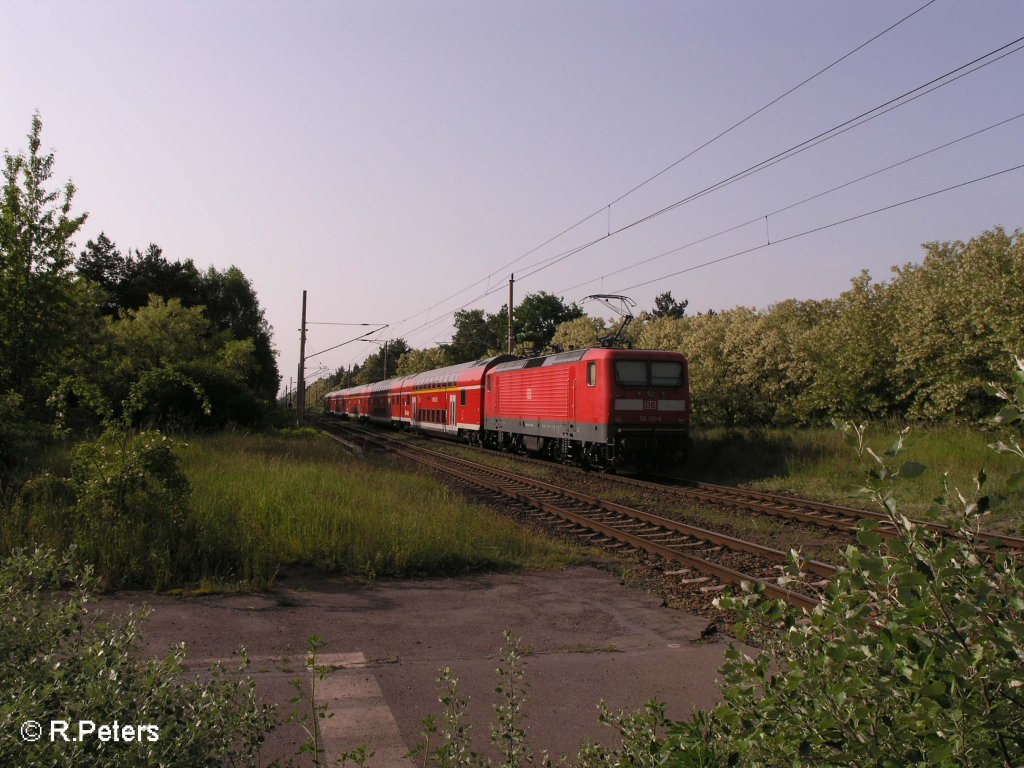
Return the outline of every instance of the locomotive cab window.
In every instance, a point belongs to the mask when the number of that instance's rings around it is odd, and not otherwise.
[[[651,385],[655,387],[667,387],[676,388],[683,386],[683,367],[682,363],[671,361],[651,361]]]
[[[652,361],[620,360],[615,362],[615,376],[616,384],[620,386],[633,387],[678,388],[684,386],[684,367],[682,363],[668,360]]]
[[[587,386],[592,387],[596,386],[597,381],[596,368],[596,361],[590,361],[587,366]]]
[[[621,386],[638,386],[642,387],[648,385],[648,369],[646,361],[630,360],[617,360],[614,367],[616,383]]]

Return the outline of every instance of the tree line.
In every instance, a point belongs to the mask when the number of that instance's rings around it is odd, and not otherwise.
[[[840,418],[939,420],[954,418],[976,421],[990,415],[994,401],[985,390],[986,382],[1006,380],[1013,371],[1013,356],[1024,356],[1024,231],[1009,233],[998,227],[967,241],[925,243],[923,261],[895,267],[890,281],[875,281],[866,271],[852,279],[850,288],[835,299],[782,301],[764,309],[741,307],[691,316],[657,306],[653,312],[641,313],[625,334],[634,347],[678,351],[689,357],[695,420],[704,425],[768,425],[809,424]],[[582,317],[559,326],[552,342],[567,349],[593,346],[605,325],[601,318]]]
[[[623,341],[634,348],[678,351],[689,357],[695,421],[703,426],[824,424],[835,418],[977,421],[987,416],[994,404],[984,385],[1010,376],[1014,356],[1024,356],[1024,232],[995,228],[967,241],[925,243],[923,260],[894,267],[892,279],[877,282],[866,270],[851,280],[850,288],[834,299],[781,301],[764,309],[742,307],[687,315],[688,300],[676,300],[669,290],[658,295],[650,309],[641,312],[625,330]],[[550,294],[543,292],[527,295],[514,311],[515,353],[528,354],[593,347],[613,330],[606,320]],[[480,309],[456,311],[452,341],[415,350],[402,338],[388,341],[387,376],[407,375],[505,352],[507,335],[507,306],[492,315]],[[385,377],[383,348],[358,365],[340,368],[310,391],[311,403],[336,388],[379,381]]]
[[[72,427],[96,424],[108,405],[113,416],[144,383],[146,392],[132,415],[136,423],[194,428],[258,423],[272,406],[279,382],[270,329],[251,283],[238,268],[200,270],[191,259],[170,262],[156,244],[141,252],[125,253],[103,232],[76,256],[74,240],[88,215],[71,213],[75,187],[70,181],[54,188],[54,153],[42,152],[42,122],[38,114],[32,118],[27,149],[14,153],[5,150],[0,208],[0,475],[46,437],[57,419]]]

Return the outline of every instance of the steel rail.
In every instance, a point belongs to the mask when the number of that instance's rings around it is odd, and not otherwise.
[[[845,506],[771,493],[685,479],[661,476],[662,482],[651,482],[633,478],[617,478],[623,482],[692,499],[710,501],[740,508],[748,509],[837,529],[853,531],[864,519],[881,523],[876,530],[879,534],[890,537],[898,536],[894,526],[884,514],[877,511]],[[1024,552],[1024,537],[981,530],[977,537],[986,542],[995,542],[998,547],[1014,552]],[[943,535],[954,535],[949,526],[932,521],[909,519],[913,524]]]
[[[600,477],[608,481],[640,488],[657,493],[665,493],[692,501],[717,504],[808,523],[841,531],[854,532],[863,520],[879,522],[876,533],[888,538],[897,538],[899,534],[884,514],[873,510],[845,506],[773,493],[662,475],[658,476],[659,482],[621,475],[605,474]],[[1024,554],[1024,537],[982,530],[976,537],[983,543],[980,549],[994,552],[1001,548],[1015,554]],[[940,523],[911,518],[911,523],[943,535],[954,535],[950,527]],[[525,456],[516,456],[517,460],[550,467],[552,462]],[[568,465],[559,465],[570,471],[586,474],[586,470]]]
[[[769,596],[787,601],[799,607],[812,608],[820,603],[814,598],[785,588],[766,580],[673,548],[664,544],[642,537],[503,484],[501,480],[559,496],[645,524],[738,551],[763,557],[770,560],[786,561],[786,554],[778,550],[681,523],[522,476],[432,450],[406,444],[401,441],[369,434],[362,430],[349,428],[345,431],[360,433],[363,439],[383,447],[396,454],[454,476],[479,487],[485,488],[613,540],[682,564],[727,583],[740,584],[744,581],[759,584]],[[821,576],[831,577],[838,571],[835,567],[819,561],[808,561],[807,570]]]
[[[617,513],[624,516],[737,551],[742,551],[779,562],[788,562],[788,554],[780,550],[650,513],[524,476],[434,450],[416,446],[416,450],[437,458],[458,463],[511,481],[524,484],[595,507]],[[805,562],[808,570],[822,576],[830,577],[836,574],[836,567],[822,561],[810,560]]]

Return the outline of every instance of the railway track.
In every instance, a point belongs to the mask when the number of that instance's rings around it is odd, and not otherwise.
[[[617,481],[658,492],[671,494],[692,502],[712,503],[845,531],[855,531],[860,523],[866,520],[875,521],[878,525],[876,532],[891,539],[899,534],[885,515],[876,511],[838,505],[765,492],[665,476],[659,476],[660,483],[618,476]],[[1024,538],[1015,536],[982,531],[982,538],[999,548],[1018,554],[1024,554]],[[913,523],[939,533],[952,535],[951,528],[940,523],[913,519]]]
[[[816,595],[837,571],[834,566],[820,561],[805,561],[806,574],[817,580],[798,591],[785,588],[776,583],[781,564],[788,560],[786,553],[776,549],[655,515],[490,466],[335,422],[321,422],[328,435],[348,444],[353,440],[374,445],[476,487],[492,492],[530,507],[537,519],[570,534],[613,549],[633,548],[684,566],[668,573],[707,593],[717,592],[729,584],[739,584],[744,581],[760,584],[768,595],[807,609],[817,604]]]
[[[865,520],[877,522],[876,532],[883,537],[894,538],[899,535],[885,515],[875,511],[826,503],[778,494],[667,476],[654,476],[651,480],[621,475],[603,474],[601,478],[607,481],[634,487],[656,494],[665,494],[697,504],[724,506],[729,508],[792,520],[851,533]],[[992,545],[981,547],[988,550],[1001,549],[1017,555],[1024,555],[1024,537],[982,531],[980,538]],[[931,521],[912,519],[913,523],[939,533],[953,535],[948,526]],[[519,456],[518,460],[548,467],[552,467],[551,461]],[[566,471],[587,474],[586,470],[562,465]]]

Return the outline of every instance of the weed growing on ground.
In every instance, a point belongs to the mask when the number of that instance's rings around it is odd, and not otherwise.
[[[686,464],[675,468],[672,474],[705,481],[744,485],[767,491],[785,491],[809,498],[846,505],[862,505],[863,499],[857,492],[861,478],[859,464],[849,461],[849,450],[841,434],[831,428],[715,428],[695,430],[695,447]],[[1024,507],[1024,486],[1010,480],[1020,468],[1017,457],[994,455],[990,447],[995,438],[1008,444],[1008,437],[966,425],[914,425],[908,444],[916,460],[930,468],[933,473],[901,482],[901,507],[908,516],[922,518],[930,514],[935,485],[934,475],[948,473],[951,485],[970,487],[978,466],[986,466],[991,497],[995,505],[992,523],[1008,520],[1016,522],[1014,512]],[[881,442],[904,428],[906,424],[881,422],[867,425],[866,439]]]
[[[537,756],[530,745],[524,706],[527,700],[528,684],[525,677],[526,651],[521,641],[506,630],[497,669],[498,681],[495,691],[500,697],[494,706],[494,716],[490,729],[490,743],[499,761],[473,750],[472,726],[466,720],[467,700],[459,694],[457,678],[449,667],[444,668],[437,679],[440,713],[424,719],[420,744],[408,755],[425,768],[526,768],[530,766],[569,768],[612,768],[616,766],[652,767],[662,764],[654,761],[669,724],[664,715],[664,705],[650,701],[639,713],[612,712],[601,702],[599,721],[617,731],[618,743],[612,747],[585,743],[574,758],[562,756],[555,761],[546,751]]]
[[[285,724],[297,724],[307,736],[296,753],[300,756],[307,755],[316,768],[324,765],[325,751],[321,741],[320,730],[320,722],[334,717],[326,703],[316,703],[316,693],[318,684],[323,682],[331,667],[320,663],[320,652],[324,646],[324,641],[315,634],[307,638],[307,651],[304,661],[305,666],[309,673],[309,691],[307,695],[302,678],[296,678],[290,681],[290,685],[296,690],[296,694],[288,702],[294,708],[285,720]],[[334,765],[339,767],[351,764],[357,768],[363,768],[375,753],[368,750],[365,744],[343,753],[335,758]]]
[[[242,650],[238,668],[230,673],[218,664],[203,678],[188,679],[183,645],[175,647],[165,658],[139,659],[140,620],[144,614],[131,613],[111,621],[91,611],[90,604],[99,584],[88,566],[81,565],[73,551],[61,555],[38,550],[14,553],[0,563],[0,765],[34,767],[94,765],[110,766],[164,765],[179,768],[218,766],[260,766],[260,749],[276,724],[275,709],[259,702],[252,679],[244,674],[250,663]],[[123,726],[118,743],[90,737],[72,739],[82,719],[98,725],[132,725],[131,739],[126,741]],[[25,722],[31,720],[48,730],[50,722],[68,722],[68,740],[51,740],[46,729],[34,743],[18,737]]]

